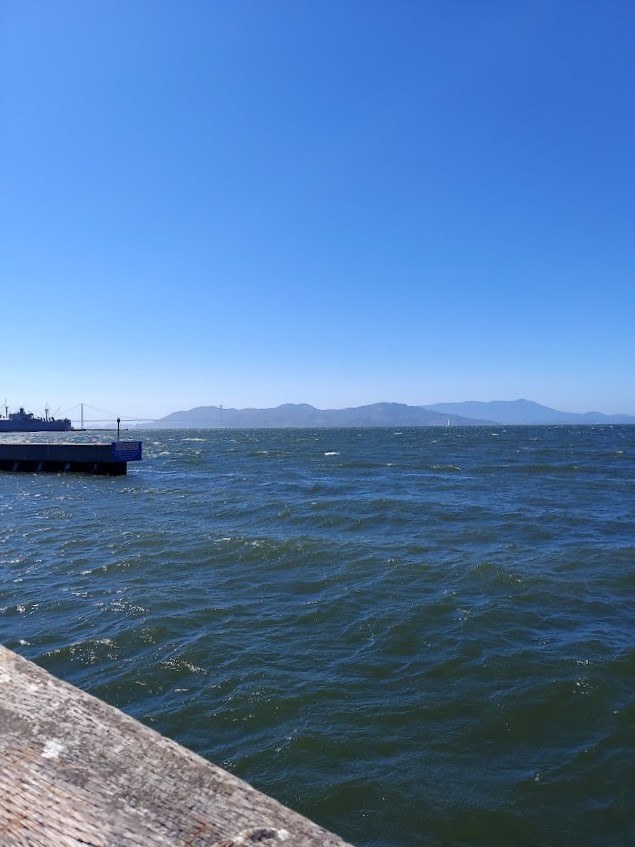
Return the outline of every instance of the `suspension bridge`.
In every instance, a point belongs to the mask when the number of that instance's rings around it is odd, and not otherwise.
[[[68,417],[71,421],[74,428],[82,430],[87,428],[96,429],[102,428],[107,429],[116,428],[118,423],[132,423],[136,424],[147,423],[151,423],[157,419],[141,416],[135,416],[129,415],[125,416],[95,407],[82,402],[60,413],[64,417]],[[101,415],[105,417],[94,417],[94,415]]]

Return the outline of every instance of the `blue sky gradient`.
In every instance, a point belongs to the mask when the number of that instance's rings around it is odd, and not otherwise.
[[[66,410],[81,401],[125,416],[154,417],[198,405],[271,407],[283,402],[307,402],[324,409],[387,400],[413,404],[526,397],[561,409],[635,413],[635,279],[635,49],[635,3],[618,1],[415,0],[186,0],[5,0],[0,11],[0,125],[2,333],[0,393],[13,406]]]

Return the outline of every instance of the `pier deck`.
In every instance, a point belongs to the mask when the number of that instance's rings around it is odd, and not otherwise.
[[[95,698],[55,678],[36,665],[0,646],[0,840],[3,847],[208,847],[232,847],[258,845],[294,847],[347,847],[344,841],[251,787],[246,783]]]
[[[127,461],[140,461],[142,457],[142,443],[138,441],[123,442],[118,441],[105,444],[65,443],[0,443],[0,470],[20,472],[78,472],[111,475],[122,475],[127,473]]]

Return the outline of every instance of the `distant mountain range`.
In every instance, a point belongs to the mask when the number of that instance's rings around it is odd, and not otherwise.
[[[525,399],[512,401],[477,402],[473,401],[435,404],[425,408],[446,414],[454,414],[474,418],[478,418],[497,423],[515,425],[591,424],[635,424],[635,416],[621,414],[609,415],[594,411],[583,413],[573,413],[556,410]]]
[[[577,413],[558,411],[531,401],[521,399],[512,401],[442,403],[429,406],[413,406],[396,403],[379,403],[353,408],[321,410],[307,404],[285,404],[269,409],[239,409],[203,406],[184,411],[177,411],[142,427],[146,428],[276,428],[341,427],[474,426],[491,424],[518,425],[590,424],[635,424],[635,416],[623,415],[605,415],[599,412]]]

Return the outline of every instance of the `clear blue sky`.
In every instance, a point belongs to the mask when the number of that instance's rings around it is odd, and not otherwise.
[[[625,0],[95,0],[2,0],[0,15],[1,314],[0,399],[41,412],[46,401],[61,412],[82,401],[114,413],[152,417],[198,405],[271,407],[283,402],[307,402],[324,409],[388,400],[409,403],[526,398],[571,411],[635,412],[635,2]]]

